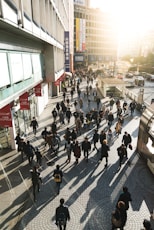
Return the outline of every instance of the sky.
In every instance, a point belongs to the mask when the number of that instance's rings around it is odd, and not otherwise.
[[[115,21],[118,25],[119,30],[124,34],[129,36],[131,34],[145,34],[143,33],[150,29],[154,29],[154,0],[91,0],[91,6],[95,8],[102,8],[100,9],[107,12],[111,12],[114,16],[115,17]]]

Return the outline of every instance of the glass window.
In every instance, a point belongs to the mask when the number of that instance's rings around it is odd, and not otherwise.
[[[10,84],[10,81],[8,68],[7,57],[6,53],[0,53],[0,65],[1,73],[0,88],[1,88],[5,86]]]

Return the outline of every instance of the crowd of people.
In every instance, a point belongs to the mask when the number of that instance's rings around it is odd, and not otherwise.
[[[114,143],[114,140],[118,138],[122,131],[126,116],[130,113],[132,117],[136,106],[134,100],[130,103],[111,97],[106,105],[101,103],[101,99],[97,91],[97,83],[94,87],[95,76],[87,76],[84,80],[87,82],[85,90],[81,87],[83,78],[78,76],[78,78],[72,78],[69,82],[69,91],[67,86],[63,88],[62,100],[57,102],[51,112],[52,119],[52,123],[49,130],[45,126],[41,133],[45,149],[48,145],[51,152],[58,154],[59,147],[63,147],[66,156],[65,163],[70,164],[73,154],[74,160],[74,164],[77,166],[82,155],[87,163],[88,163],[90,151],[95,151],[99,155],[98,164],[105,158],[105,169],[108,165],[108,159],[110,148]],[[36,187],[39,192],[42,181],[39,171],[39,168],[42,164],[42,155],[38,147],[34,148],[30,141],[26,141],[18,134],[15,139],[16,141],[18,152],[21,152],[21,160],[23,161],[25,155],[31,168],[34,201],[36,201]],[[117,203],[116,208],[112,216],[112,229],[118,228],[116,225],[122,230],[125,225],[127,218],[127,211],[129,207],[129,203],[132,199],[127,187],[123,187],[123,192],[120,196]],[[123,163],[124,159],[129,159],[127,154],[128,148],[132,150],[132,139],[130,134],[126,130],[123,135],[121,144],[117,149],[117,155],[119,158],[119,170]],[[54,180],[57,186],[57,194],[60,194],[60,186],[62,182],[63,173],[58,164],[53,174]],[[56,211],[56,223],[62,230],[62,225],[58,219],[57,215],[58,211],[62,209],[64,203],[64,199],[60,199],[60,206]],[[34,135],[36,135],[38,123],[34,116],[29,126],[32,127]],[[70,219],[69,210],[64,208],[67,214],[66,220],[69,220]],[[64,132],[62,136],[59,135],[59,130],[63,128]],[[85,134],[93,129],[94,130],[89,137]],[[106,127],[102,130],[102,124],[106,123]],[[116,111],[116,116],[113,112],[113,107]],[[66,221],[63,225],[66,230]],[[34,159],[36,159],[37,164],[34,164]],[[72,125],[70,127],[70,121]],[[121,223],[115,223],[119,221]]]

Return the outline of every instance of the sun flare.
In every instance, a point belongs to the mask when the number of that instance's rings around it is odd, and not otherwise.
[[[143,35],[146,31],[153,28],[154,30],[154,16],[153,12],[154,6],[154,0],[107,0],[109,1],[103,0],[91,0],[92,1],[91,3],[93,7],[98,7],[103,11],[109,12],[113,14],[115,27],[118,29],[120,38],[121,37],[127,37],[127,39],[132,37],[137,36]]]

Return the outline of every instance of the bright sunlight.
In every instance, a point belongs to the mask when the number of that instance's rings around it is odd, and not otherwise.
[[[127,39],[131,38],[131,37],[143,35],[146,31],[150,29],[154,29],[154,15],[153,11],[154,7],[154,0],[103,0],[91,0],[91,6],[96,8],[100,8],[103,12],[104,11],[112,13],[115,18],[115,26],[118,26],[119,34],[120,37],[127,37]]]

